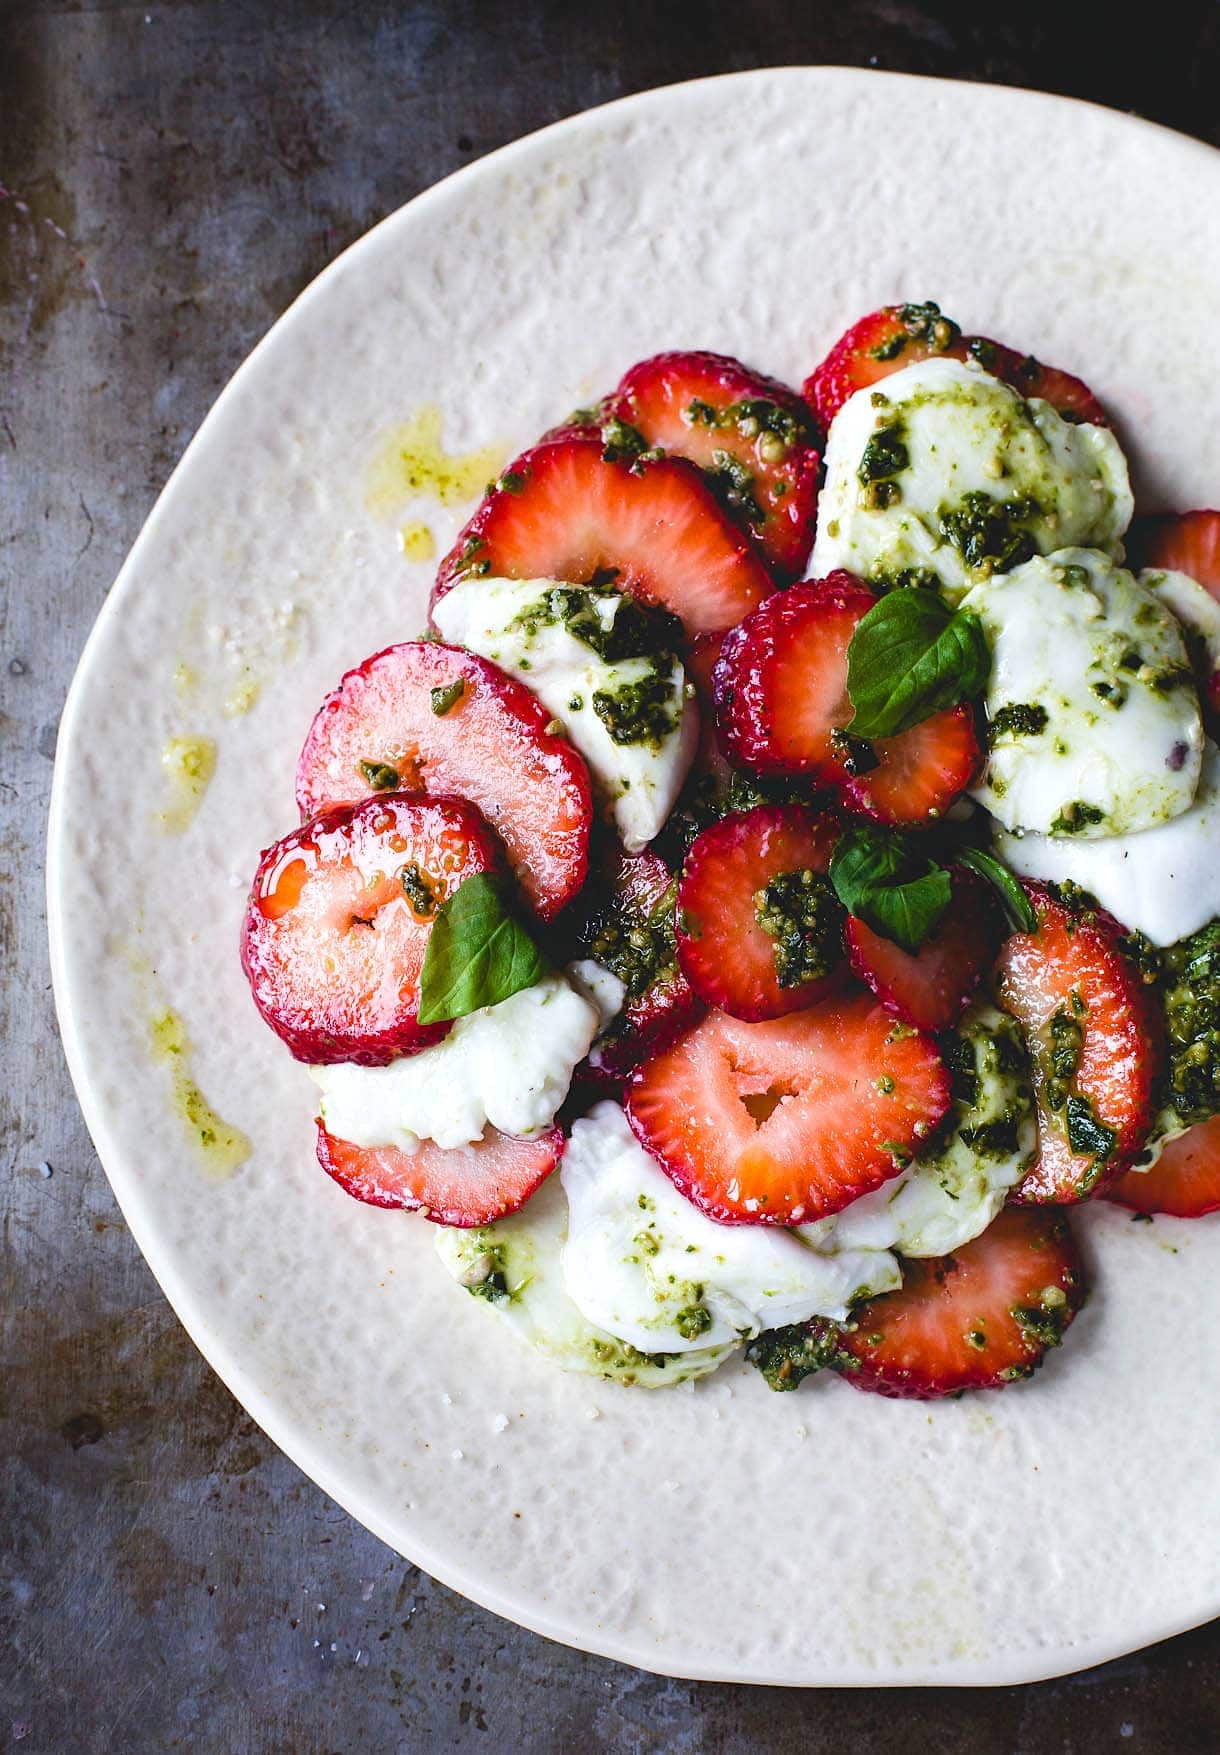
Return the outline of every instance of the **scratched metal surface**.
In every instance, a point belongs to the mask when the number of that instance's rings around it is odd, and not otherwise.
[[[1220,1748],[1220,1623],[1082,1676],[1029,1688],[947,1694],[789,1693],[664,1680],[552,1646],[464,1602],[385,1550],[278,1455],[199,1359],[172,1317],[119,1219],[78,1114],[56,1040],[46,960],[40,862],[57,715],[75,658],[118,565],[179,453],[227,376],[294,294],[372,222],[451,169],[539,124],[633,90],[706,73],[787,61],[852,62],[1041,86],[1129,107],[1220,144],[1220,7],[1180,4],[1101,63],[1089,9],[1023,6],[1010,26],[980,26],[978,7],[735,0],[714,6],[279,3],[134,5],[0,4],[0,771],[0,1037],[6,1045],[0,1123],[0,1747],[32,1751],[412,1751],[426,1749],[801,1751],[806,1755],[932,1747],[951,1755],[1031,1755],[1125,1749],[1183,1755]]]

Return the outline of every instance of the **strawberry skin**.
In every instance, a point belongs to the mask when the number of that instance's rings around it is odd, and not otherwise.
[[[1085,1281],[1065,1217],[1052,1209],[1005,1207],[985,1232],[947,1257],[903,1261],[904,1286],[856,1307],[849,1322],[839,1327],[833,1363],[854,1387],[895,1398],[931,1399],[973,1389],[998,1388],[1032,1374],[1049,1348],[1058,1345],[1085,1298]]]
[[[605,455],[599,435],[579,432],[543,442],[516,461],[489,492],[440,567],[433,601],[462,577],[552,578],[579,584],[612,574],[616,584],[677,614],[690,637],[731,627],[771,591],[771,579],[749,536],[735,525],[695,466],[682,457],[622,459]]]
[[[1132,530],[1130,540],[1134,563],[1148,568],[1185,573],[1202,585],[1216,598],[1220,600],[1220,510],[1200,509],[1181,514],[1139,519]]]
[[[774,380],[755,373],[733,358],[708,352],[667,352],[634,365],[603,407],[602,417],[620,421],[640,434],[646,444],[689,459],[707,474],[720,495],[753,533],[778,583],[785,584],[798,577],[808,558],[815,532],[819,457],[813,446],[808,410],[798,396]]]
[[[629,1089],[627,1107],[633,1130],[684,1195],[720,1222],[793,1225],[830,1215],[897,1174],[944,1115],[951,1097],[948,1077],[932,1039],[892,1020],[870,996],[855,991],[773,1021],[749,1023],[715,1010],[638,1070]]]
[[[805,1009],[829,991],[839,977],[843,955],[843,910],[826,876],[841,830],[836,818],[801,806],[765,806],[726,816],[696,837],[687,854],[677,896],[677,948],[682,969],[699,998],[741,1019],[762,1020]]]
[[[981,756],[971,709],[951,707],[895,736],[867,744],[850,739],[852,705],[847,692],[848,650],[857,625],[878,600],[851,574],[838,569],[824,580],[802,583],[774,596],[726,636],[713,675],[717,728],[730,761],[759,775],[805,775],[816,784],[837,786],[843,809],[887,823],[916,823],[939,816],[970,783]]]
[[[1158,1160],[1147,1170],[1127,1170],[1108,1191],[1109,1198],[1140,1213],[1195,1218],[1220,1210],[1220,1116],[1215,1116],[1165,1143]]]
[[[1104,911],[1070,907],[1047,886],[1029,883],[1023,885],[1036,914],[1037,931],[1012,935],[1002,948],[995,972],[1000,1003],[1021,1023],[1030,1051],[1038,1113],[1040,1156],[1012,1198],[1025,1202],[1074,1203],[1102,1191],[1122,1174],[1145,1141],[1152,1117],[1154,1088],[1164,1053],[1164,1027],[1153,994],[1122,947],[1123,929]]]
[[[482,1139],[466,1146],[445,1148],[423,1139],[411,1154],[395,1146],[361,1147],[329,1134],[320,1119],[317,1124],[317,1155],[322,1168],[353,1198],[377,1207],[420,1211],[425,1218],[442,1225],[466,1228],[487,1225],[519,1209],[560,1162],[564,1148],[563,1131],[556,1126],[529,1140],[489,1130]]]
[[[920,1029],[937,1032],[954,1026],[987,969],[991,966],[999,939],[998,920],[981,883],[969,874],[956,870],[951,873],[953,892],[951,904],[941,923],[915,954],[910,954],[854,916],[848,916],[845,933],[852,972],[872,989],[888,1011]]]
[[[491,662],[440,642],[419,641],[389,647],[346,674],[315,715],[297,765],[297,799],[303,815],[310,816],[322,808],[375,795],[379,788],[465,798],[475,804],[503,841],[511,867],[540,918],[549,920],[572,899],[585,880],[592,813],[590,780],[583,757],[549,727],[551,719],[531,691]]]
[[[435,909],[471,874],[496,870],[500,858],[494,839],[474,807],[459,800],[424,800],[393,794],[325,811],[263,852],[248,903],[241,946],[242,962],[259,1013],[297,1058],[315,1065],[349,1061],[374,1067],[433,1044],[447,1034],[448,1024],[421,1026],[418,1021],[420,976]]]

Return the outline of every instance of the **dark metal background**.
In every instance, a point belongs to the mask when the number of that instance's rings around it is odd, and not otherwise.
[[[320,1752],[441,1750],[798,1752],[815,1755],[937,1750],[939,1755],[1085,1755],[1104,1750],[1180,1755],[1220,1750],[1220,1624],[1059,1684],[995,1691],[798,1693],[667,1681],[551,1645],[466,1603],[397,1558],[337,1509],[274,1450],[203,1364],[169,1312],[121,1222],[80,1120],[56,1041],[44,944],[41,851],[57,716],[74,661],[111,580],[172,465],[226,378],[294,295],[367,226],[458,165],[543,123],[634,90],[708,73],[786,62],[844,62],[1041,86],[1131,108],[1220,144],[1220,5],[1168,3],[1139,13],[1108,6],[839,4],[741,0],[726,4],[310,4],[281,0],[6,5],[0,0],[0,586],[6,601],[0,669],[0,1035],[6,1047],[0,1110],[0,1748],[68,1755],[89,1751]],[[794,1487],[793,1520],[817,1514]]]

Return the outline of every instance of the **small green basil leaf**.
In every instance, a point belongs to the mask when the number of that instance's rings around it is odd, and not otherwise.
[[[469,877],[439,906],[428,940],[420,983],[419,1023],[427,1024],[450,1020],[499,1003],[535,983],[547,972],[546,960],[525,927],[515,918],[507,903],[503,881],[493,874],[479,873]]]
[[[951,899],[950,874],[902,838],[859,824],[844,830],[831,861],[830,878],[837,895],[847,911],[910,954],[915,954],[943,918]]]
[[[1030,934],[1037,930],[1037,921],[1032,905],[1017,878],[994,856],[982,850],[967,847],[960,850],[956,857],[958,864],[968,867],[986,880],[997,893],[1013,931]]]
[[[982,693],[990,673],[991,657],[980,619],[968,610],[953,611],[932,591],[916,586],[892,590],[868,611],[857,626],[849,645],[847,690],[855,712],[848,728],[851,736],[871,740],[896,735],[937,712]]]

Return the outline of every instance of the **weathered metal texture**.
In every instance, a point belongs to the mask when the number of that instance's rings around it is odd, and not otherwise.
[[[1087,9],[1023,7],[997,24],[992,7],[742,1],[702,6],[515,4],[227,3],[67,6],[47,2],[0,8],[0,585],[5,595],[0,681],[0,842],[2,1244],[0,1322],[0,1745],[28,1751],[413,1751],[425,1749],[800,1751],[805,1755],[935,1748],[944,1755],[1123,1750],[1183,1755],[1220,1748],[1220,1624],[1082,1676],[1025,1690],[806,1694],[670,1682],[550,1645],[469,1605],[394,1556],[336,1508],[275,1451],[198,1358],[160,1296],[116,1210],[76,1109],[56,1039],[44,942],[41,853],[57,716],[73,664],[110,581],[171,466],[227,376],[294,294],[369,224],[451,169],[543,122],[635,89],[710,72],[789,61],[849,62],[1038,85],[1131,106],[1220,144],[1220,8],[1205,2],[1150,16],[1136,33]]]

